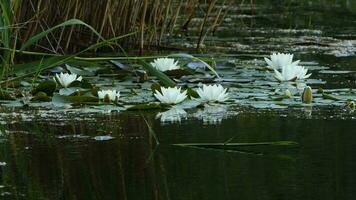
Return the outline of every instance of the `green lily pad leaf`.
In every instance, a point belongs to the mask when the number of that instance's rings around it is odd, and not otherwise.
[[[46,93],[47,96],[52,96],[54,92],[56,89],[56,83],[54,81],[50,80],[47,80],[42,82],[30,92],[34,95],[40,92],[42,92]]]
[[[73,87],[84,88],[89,89],[93,88],[93,85],[91,84],[86,80],[81,80],[83,81],[75,81],[70,84],[69,87]]]
[[[31,100],[31,102],[50,102],[51,100],[51,98],[47,96],[48,95],[44,92],[38,92]]]
[[[168,57],[179,58],[186,58],[190,59],[194,61],[198,61],[205,65],[209,70],[213,72],[216,76],[217,77],[220,79],[220,77],[213,67],[211,66],[207,63],[199,58],[193,56],[189,54],[183,53],[177,53],[179,54],[174,54],[168,55]]]
[[[54,95],[52,99],[52,102],[56,104],[61,104],[82,103],[82,104],[94,102],[98,102],[98,98],[90,95],[74,96],[67,96],[56,94],[58,95]]]
[[[111,104],[105,104],[101,105],[93,106],[92,108],[99,110],[108,111],[122,111],[126,110],[126,108],[122,106],[119,106]]]
[[[345,71],[340,70],[336,71],[337,70],[322,70],[320,71],[319,72],[319,73],[326,74],[344,74],[355,73],[353,71],[349,71],[343,70]]]
[[[201,105],[201,102],[199,102],[195,100],[186,100],[181,103],[177,105],[174,106],[178,108],[181,109],[188,109],[195,108]]]
[[[287,98],[290,98],[283,95],[280,96],[274,97],[272,97],[273,102],[274,101],[281,101]]]
[[[72,73],[83,76],[91,76],[95,75],[95,73],[91,71],[75,67],[71,66],[67,64],[65,65],[67,69],[68,70]]]
[[[205,64],[201,63],[203,62],[194,61],[193,62],[189,62],[186,66],[190,69],[195,70],[200,69],[204,69],[206,68]]]
[[[147,110],[156,109],[160,109],[161,107],[160,103],[155,102],[152,102],[148,103],[138,104],[128,108],[127,110],[133,111],[136,110]]]
[[[177,70],[173,70],[165,71],[164,73],[169,76],[176,77],[174,78],[179,78],[183,76],[189,75],[193,75],[194,73],[191,71],[187,69],[175,69]]]
[[[323,93],[322,96],[324,99],[328,99],[337,101],[341,100],[341,99],[333,95]]]
[[[188,79],[187,82],[192,83],[204,83],[202,84],[216,83],[216,80],[213,78],[195,78],[193,79]]]
[[[119,69],[122,70],[130,72],[131,70],[131,68],[130,68],[118,61],[114,60],[110,60],[110,64],[111,63]]]
[[[68,96],[74,94],[75,92],[79,92],[81,89],[82,88],[74,87],[70,87],[68,88],[61,88],[59,91],[59,95]]]

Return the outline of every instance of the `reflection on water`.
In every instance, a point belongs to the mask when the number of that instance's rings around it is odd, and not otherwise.
[[[162,123],[166,123],[168,122],[172,123],[177,122],[181,122],[182,119],[186,119],[187,115],[186,111],[178,107],[173,107],[168,110],[163,112],[160,112],[156,115],[156,119],[160,119]]]
[[[162,126],[159,119],[155,120],[152,114],[145,115],[145,119],[139,115],[119,115],[106,117],[98,120],[105,123],[80,122],[61,126],[48,125],[48,123],[18,123],[2,127],[3,134],[0,146],[0,161],[7,164],[0,166],[0,194],[3,199],[152,199],[308,199],[353,199],[356,194],[356,174],[353,170],[356,166],[356,140],[354,132],[355,120],[331,119],[310,120],[303,118],[297,118],[291,113],[284,116],[268,113],[252,113],[244,112],[236,117],[229,117],[221,121],[219,126],[209,124],[203,121],[191,119],[181,122],[180,125],[171,123]],[[285,147],[276,149],[272,146],[261,146],[241,147],[236,152],[178,147],[172,143],[224,142],[232,138],[232,142],[267,142],[284,140],[298,142],[298,148]],[[160,141],[158,146],[151,140],[145,120],[149,123]],[[97,141],[92,139],[96,135],[102,135],[103,131],[110,133],[114,139]],[[58,135],[80,135],[89,137],[73,137],[59,138]],[[26,132],[15,130],[28,130]]]
[[[220,105],[218,104],[214,105],[210,105],[208,104],[204,106],[204,109],[200,110],[199,111],[195,113],[195,117],[202,120],[204,124],[209,124],[216,125],[221,124],[222,120],[228,116],[227,110],[227,106],[225,105]]]

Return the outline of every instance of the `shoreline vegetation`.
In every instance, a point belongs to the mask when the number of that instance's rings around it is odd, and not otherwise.
[[[68,1],[63,2],[51,0],[45,1],[18,1],[2,0],[1,5],[0,25],[1,29],[1,86],[5,85],[10,81],[9,76],[14,75],[19,79],[19,71],[23,72],[25,68],[33,73],[42,70],[70,62],[74,60],[81,55],[91,52],[96,53],[100,47],[100,52],[106,51],[113,55],[126,55],[126,49],[137,49],[140,55],[144,50],[165,48],[164,38],[169,35],[186,34],[190,25],[192,18],[197,15],[203,19],[200,24],[199,39],[196,46],[199,47],[207,33],[214,32],[229,11],[229,5],[236,3],[232,0],[202,2],[198,0],[154,0],[133,1],[129,0],[115,1],[108,0],[99,2],[87,1]],[[95,56],[90,61],[96,61]],[[84,63],[83,59],[77,62]]]

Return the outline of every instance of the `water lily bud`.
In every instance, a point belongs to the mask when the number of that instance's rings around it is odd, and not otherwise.
[[[302,94],[302,102],[305,103],[309,104],[311,103],[313,99],[312,90],[310,86],[306,86],[304,89],[303,93]]]
[[[347,103],[347,107],[351,109],[355,109],[355,102],[354,101],[350,101],[348,102]]]
[[[290,98],[292,96],[293,96],[291,92],[287,89],[286,91],[285,89],[284,95],[285,97]]]
[[[317,93],[322,94],[325,92],[323,90],[320,86],[317,91]]]

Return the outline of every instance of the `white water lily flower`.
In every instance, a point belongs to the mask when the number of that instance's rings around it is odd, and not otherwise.
[[[187,91],[185,91],[181,92],[181,88],[175,87],[167,88],[161,87],[161,91],[160,93],[157,89],[155,92],[154,96],[161,102],[167,104],[177,104],[183,101],[187,96]]]
[[[283,66],[281,72],[275,69],[274,72],[275,72],[274,77],[278,80],[282,82],[285,81],[291,81],[299,79],[300,80],[309,78],[311,75],[312,74],[307,74],[308,69],[304,68],[306,67],[291,65],[286,65],[288,66]]]
[[[266,58],[264,58],[264,59],[268,66],[267,68],[272,69],[279,69],[285,66],[291,65],[296,66],[298,65],[300,61],[298,60],[294,62],[293,61],[293,54],[276,53],[272,53],[274,54],[270,55],[270,59]]]
[[[228,98],[228,96],[227,89],[224,89],[222,85],[218,84],[220,85],[203,85],[203,87],[196,90],[200,98],[199,100],[203,102],[223,102],[227,100]]]
[[[100,90],[102,91],[98,91],[98,98],[101,99],[105,99],[105,96],[109,96],[108,97],[110,101],[117,101],[119,99],[120,95],[120,91],[112,90]]]
[[[57,82],[64,87],[67,88],[72,82],[77,81],[82,81],[82,77],[77,75],[77,74],[72,73],[72,74],[67,73],[63,73],[61,72],[60,74],[56,74],[56,78],[54,78],[56,82]]]
[[[178,61],[173,60],[175,59],[167,58],[157,58],[159,59],[155,59],[153,62],[149,63],[155,68],[160,71],[165,72],[163,71],[168,71],[173,70],[180,69],[180,66],[178,65]]]

